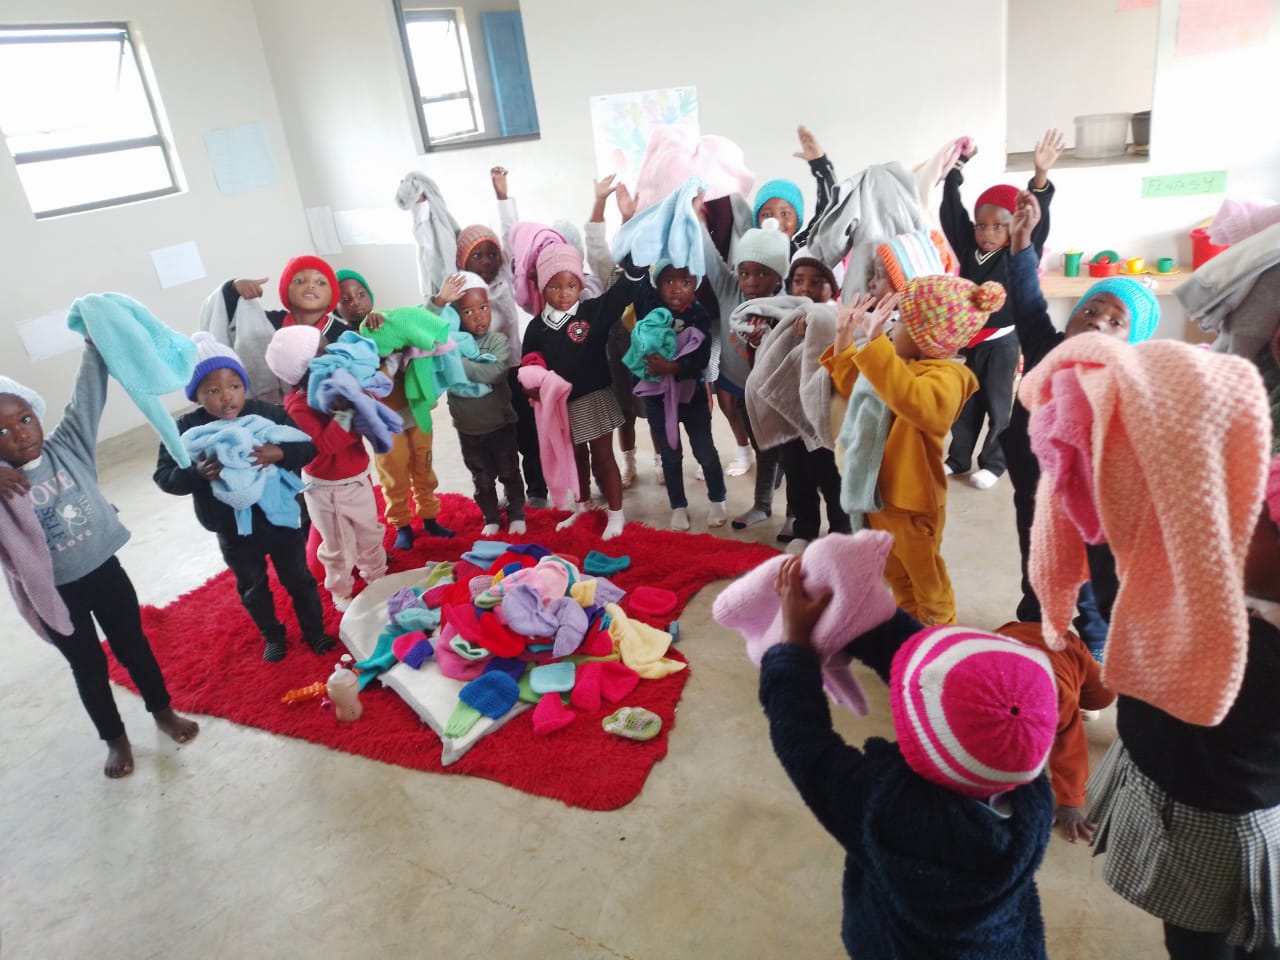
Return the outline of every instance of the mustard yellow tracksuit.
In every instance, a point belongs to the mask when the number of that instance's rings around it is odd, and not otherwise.
[[[388,453],[375,456],[374,461],[382,488],[385,505],[384,517],[388,525],[395,527],[410,525],[415,511],[410,507],[409,498],[412,493],[417,515],[424,520],[437,518],[441,504],[435,494],[438,484],[432,461],[432,433],[423,431],[414,419],[405,395],[402,369],[393,377],[394,389],[382,402],[403,415],[404,431],[394,436],[392,449]]]
[[[854,345],[837,355],[830,347],[822,357],[837,391],[847,399],[859,374],[865,377],[893,414],[877,485],[885,509],[867,515],[868,526],[892,533],[895,544],[886,565],[886,577],[898,605],[927,625],[955,623],[956,612],[954,594],[941,553],[942,533],[945,522],[946,484],[943,449],[950,428],[978,385],[974,374],[958,361],[927,359],[905,361],[897,356],[889,337],[881,335],[859,349]]]

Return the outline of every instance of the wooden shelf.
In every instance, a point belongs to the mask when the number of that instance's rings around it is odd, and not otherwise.
[[[1087,264],[1082,263],[1082,274],[1077,277],[1067,277],[1062,274],[1060,267],[1043,274],[1040,279],[1042,291],[1046,299],[1064,298],[1077,299],[1091,286],[1100,279],[1087,275]],[[1132,279],[1147,278],[1155,283],[1154,292],[1159,296],[1170,296],[1179,285],[1190,277],[1193,268],[1183,263],[1179,267],[1180,273],[1166,275],[1146,274]]]
[[[1077,157],[1073,148],[1065,149],[1053,169],[1092,168],[1131,164],[1140,164],[1149,162],[1149,156],[1146,149],[1129,144],[1123,154],[1102,158],[1085,158]],[[1034,151],[1008,153],[1006,157],[1006,172],[1030,171],[1034,169]]]

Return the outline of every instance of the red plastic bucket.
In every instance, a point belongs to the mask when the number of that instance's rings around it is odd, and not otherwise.
[[[1192,263],[1193,269],[1198,268],[1204,263],[1227,249],[1229,245],[1219,245],[1211,242],[1206,228],[1200,227],[1191,231],[1190,235],[1192,247]]]

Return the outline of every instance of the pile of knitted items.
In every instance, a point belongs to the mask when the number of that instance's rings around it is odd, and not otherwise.
[[[431,412],[440,396],[451,386],[466,380],[459,357],[446,364],[442,358],[457,350],[451,338],[448,320],[422,307],[400,307],[384,311],[382,325],[375,331],[362,323],[361,334],[374,342],[381,357],[388,357],[401,352],[399,363],[404,363],[404,386],[406,398],[415,421],[425,433],[432,430]]]
[[[620,262],[629,254],[633,263],[647,266],[664,260],[697,276],[706,276],[706,266],[702,224],[694,207],[694,199],[704,186],[701,180],[692,178],[656,205],[648,207],[623,224],[614,238],[612,248],[614,259]]]
[[[531,355],[524,360],[517,373],[520,386],[525,389],[538,391],[538,397],[531,401],[535,419],[543,471],[553,505],[568,505],[580,499],[579,482],[567,406],[571,385],[558,375],[548,370],[540,356]]]
[[[679,421],[678,406],[693,401],[699,382],[698,378],[679,379],[676,375],[664,375],[655,379],[646,374],[633,388],[634,395],[641,397],[658,396],[662,398],[664,408],[666,440],[673,450],[679,447]],[[693,327],[687,327],[674,336],[674,349],[670,354],[666,353],[666,339],[665,334],[654,349],[646,349],[643,341],[638,341],[634,333],[628,353],[637,348],[639,342],[644,354],[657,353],[671,360],[677,360],[698,350],[707,338],[703,332]],[[635,326],[638,333],[658,311],[652,311]]]
[[[800,438],[808,450],[834,449],[831,419],[831,383],[829,374],[819,361],[824,350],[834,341],[837,307],[835,303],[815,304],[807,298],[786,295],[747,301],[736,308],[729,319],[734,330],[749,327],[748,316],[764,317],[770,327],[756,351],[755,362],[745,384],[747,409],[754,434],[761,447],[767,449]],[[806,328],[803,338],[795,335],[795,325],[803,318]]]
[[[418,248],[418,274],[421,294],[425,301],[438,291],[446,277],[454,271],[457,251],[457,238],[460,228],[448,207],[436,182],[421,172],[414,171],[405,175],[398,187],[395,198],[400,209],[410,211],[413,216],[413,232]]]
[[[191,339],[167,327],[142,304],[125,294],[108,292],[81,297],[72,303],[67,319],[68,328],[92,341],[101,355],[110,375],[119,382],[156,431],[179,466],[189,467],[191,462],[180,440],[175,422],[160,399],[164,395],[185,389],[192,376],[196,362],[196,347]]]
[[[298,476],[273,464],[261,465],[254,462],[254,449],[265,444],[278,444],[309,441],[310,437],[295,427],[278,424],[260,415],[247,415],[228,420],[217,420],[187,430],[179,438],[184,450],[192,462],[203,457],[217,459],[221,466],[219,477],[210,484],[215,498],[231,507],[234,512],[238,534],[245,537],[253,532],[252,508],[257,505],[271,525],[292,529],[300,528],[300,510],[297,497],[304,485]]]
[[[1113,608],[1102,681],[1117,692],[1141,699],[1190,724],[1213,725],[1221,722],[1234,701],[1243,677],[1249,636],[1242,572],[1265,489],[1271,426],[1266,395],[1257,368],[1250,361],[1163,339],[1128,346],[1105,337],[1082,336],[1066,339],[1025,376],[1018,399],[1030,410],[1030,442],[1042,469],[1031,538],[1029,577],[1041,602],[1045,643],[1057,650],[1073,616],[1078,587],[1089,578],[1084,545],[1106,541],[1114,555],[1120,585]]]

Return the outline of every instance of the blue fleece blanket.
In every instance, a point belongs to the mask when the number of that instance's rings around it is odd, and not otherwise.
[[[480,352],[474,335],[462,328],[460,316],[452,306],[448,305],[441,311],[441,316],[448,321],[450,328],[450,336],[457,346],[457,350],[450,354],[439,356],[440,366],[448,369],[444,375],[445,379],[454,381],[446,388],[450,394],[471,398],[479,398],[492,393],[492,385],[470,381],[465,377],[465,368],[460,360],[467,359],[476,362],[497,362],[494,355]]]
[[[362,436],[370,440],[375,452],[379,455],[389,453],[393,445],[393,435],[403,432],[403,421],[399,414],[371,397],[348,371],[340,369],[333,371],[319,384],[315,408],[324,413],[331,414],[334,397],[342,397],[349,401],[355,413],[351,427]]]
[[[690,178],[684,186],[661,202],[647,208],[622,225],[613,242],[612,249],[615,260],[620,262],[629,253],[634,263],[647,266],[665,259],[699,277],[706,276],[706,263],[702,236],[703,228],[692,202],[704,185],[698,178]]]
[[[327,346],[324,353],[309,362],[308,404],[316,409],[323,409],[318,405],[317,398],[320,385],[335,371],[344,370],[358,382],[362,389],[377,397],[386,397],[394,386],[390,378],[380,372],[381,361],[376,343],[372,340],[352,331],[342,333],[336,342]]]

